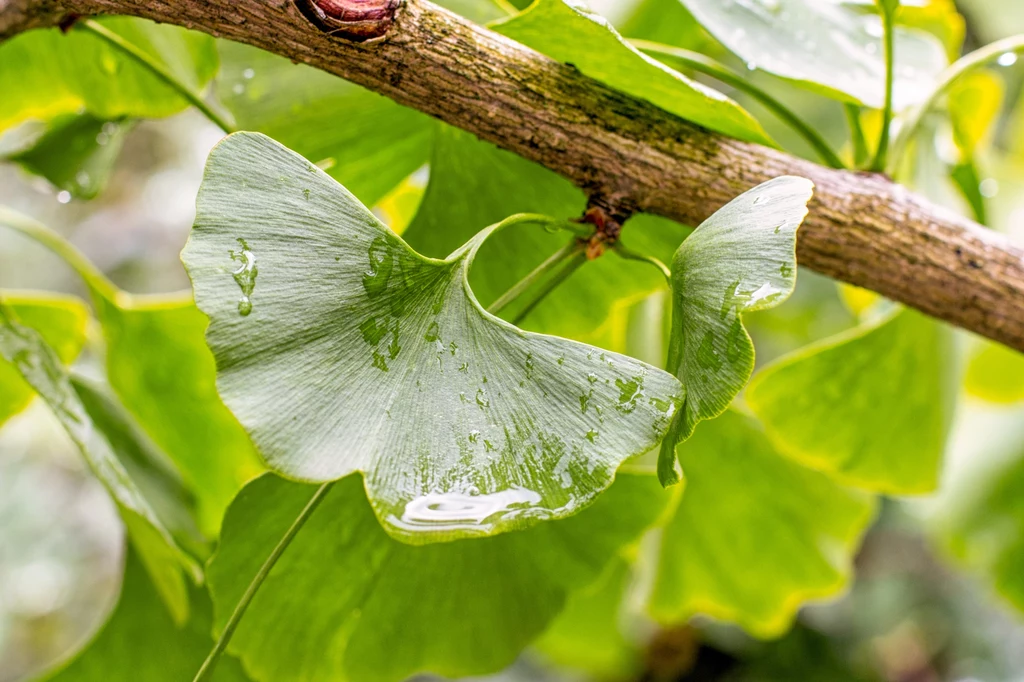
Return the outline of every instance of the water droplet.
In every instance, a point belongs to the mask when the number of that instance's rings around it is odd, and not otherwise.
[[[598,378],[595,374],[591,373],[590,372],[587,376],[588,382],[592,384],[597,383],[598,379]]]
[[[245,87],[242,83],[238,83],[233,86],[232,90],[233,94],[238,95],[242,95],[245,91]]]
[[[359,329],[365,342],[369,345],[376,346],[387,332],[387,327],[383,325],[378,326],[376,319],[369,318],[359,325]]]
[[[562,366],[564,363],[564,357],[558,357],[556,361],[559,366]]]
[[[781,276],[785,278],[789,278],[793,273],[793,268],[787,262],[783,262],[780,266],[779,271]]]
[[[307,188],[303,189],[303,193],[304,197],[307,201],[310,199],[311,190]]]
[[[388,372],[389,368],[383,355],[377,351],[374,351],[372,355],[373,359],[372,366],[384,372]]]
[[[592,391],[589,393],[580,395],[579,400],[581,412],[585,414],[589,405],[592,393]]]
[[[96,143],[100,146],[105,146],[109,141],[109,135],[102,131],[97,134],[96,139]]]
[[[70,192],[63,190],[58,192],[56,196],[58,202],[62,204],[66,204],[70,202],[72,197]]]
[[[255,76],[255,71],[251,68],[246,68],[242,74],[245,79],[250,80]]]
[[[91,181],[91,177],[89,173],[85,171],[79,171],[76,175],[76,180],[77,184],[81,187],[88,187]]]
[[[999,57],[997,61],[998,65],[1004,67],[1009,67],[1017,63],[1018,59],[1018,55],[1013,52],[1006,52]]]
[[[624,406],[634,402],[639,392],[641,381],[638,381],[638,376],[632,379],[627,381],[620,379],[616,379],[615,383],[620,392],[618,402],[620,406]]]
[[[452,356],[456,355],[459,347],[458,346],[453,340],[449,345],[449,351]]]
[[[394,258],[387,241],[384,237],[377,237],[368,248],[369,264],[369,271],[363,275],[362,282],[367,294],[372,298],[378,296],[386,291],[393,267]]]
[[[696,357],[699,366],[704,369],[718,372],[722,367],[723,363],[719,356],[718,352],[714,346],[714,335],[712,331],[708,331],[705,335],[698,349]]]
[[[533,356],[532,353],[528,353],[525,362],[525,368],[526,376],[528,380],[532,379],[534,368]]]
[[[479,431],[474,430],[469,433],[469,443],[477,443],[480,435]]]
[[[586,434],[586,438],[593,444],[599,436],[599,432],[595,430],[591,430]]]
[[[979,192],[986,198],[993,198],[998,195],[1000,189],[998,181],[993,178],[988,178],[979,183]]]
[[[237,241],[241,249],[237,252],[233,250],[229,251],[231,259],[240,263],[239,268],[232,272],[233,278],[241,290],[242,294],[238,304],[238,311],[241,316],[248,316],[252,311],[252,298],[258,274],[257,264],[255,255],[249,248],[244,239],[238,237]]]
[[[433,321],[428,328],[428,329],[424,335],[424,339],[428,342],[437,342],[440,338],[439,325],[437,321]]]
[[[483,388],[479,388],[476,394],[475,400],[477,404],[481,409],[488,408],[490,403]]]
[[[406,531],[421,532],[428,530],[442,532],[460,530],[487,532],[502,520],[506,521],[521,515],[542,513],[550,511],[537,509],[542,499],[539,493],[519,486],[514,486],[503,491],[481,495],[475,488],[467,487],[465,492],[431,493],[418,497],[407,503],[400,518],[393,515],[388,517],[388,522]]]

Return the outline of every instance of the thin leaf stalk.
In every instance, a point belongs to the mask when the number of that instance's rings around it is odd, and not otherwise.
[[[700,53],[646,40],[630,40],[635,47],[647,53],[660,57],[666,57],[688,68],[698,71],[749,95],[760,103],[805,140],[814,150],[824,163],[834,168],[846,168],[844,162],[819,133],[779,100],[746,79],[740,74],[717,61]]]
[[[75,28],[92,34],[127,55],[173,89],[226,134],[236,132],[236,128],[204,100],[202,96],[181,80],[162,64],[140,48],[94,20],[86,19],[75,24]]]
[[[319,487],[296,518],[255,575],[235,608],[211,651],[194,678],[194,682],[202,682],[210,679],[219,660],[255,596],[276,564],[299,532],[318,507],[332,487],[335,482],[327,482]]]
[[[890,139],[893,115],[893,107],[895,68],[895,8],[889,6],[888,0],[877,0],[880,9],[883,25],[883,40],[886,77],[885,88],[885,99],[883,107],[881,132],[876,153],[870,169],[876,172],[882,172],[886,169],[890,145]]]

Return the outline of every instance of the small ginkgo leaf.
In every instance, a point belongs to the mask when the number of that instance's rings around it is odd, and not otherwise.
[[[965,379],[966,390],[973,396],[992,402],[1008,404],[1024,400],[1024,354],[998,344],[985,342],[973,352],[967,367]]]
[[[84,345],[89,312],[84,303],[76,298],[48,294],[44,295],[19,292],[4,293],[0,296],[0,300],[9,307],[24,325],[37,331],[43,339],[55,352],[62,363],[68,363],[76,358]],[[27,407],[35,394],[15,367],[0,356],[0,425]]]
[[[483,311],[468,285],[468,272],[478,248],[495,228],[488,228],[446,260],[427,259],[414,252],[344,189],[309,162],[263,135],[242,133],[227,137],[211,154],[199,195],[196,224],[183,254],[199,307],[210,319],[207,339],[217,361],[219,391],[274,471],[305,481],[330,481],[362,470],[373,509],[389,531],[410,542],[426,542],[505,531],[577,513],[611,483],[619,463],[658,444],[679,404],[681,388],[673,376],[636,360],[563,339],[525,332]]]
[[[950,332],[940,324],[913,310],[896,309],[867,324],[800,350],[764,368],[750,384],[746,396],[750,408],[760,417],[775,445],[784,454],[809,467],[824,471],[843,483],[890,495],[932,492],[937,484],[956,397],[956,385]]]
[[[853,103],[881,109],[885,96],[886,71],[881,18],[877,13],[864,12],[848,3],[814,0],[680,0],[708,32],[739,57],[752,69],[756,68],[790,80],[803,87]],[[900,27],[894,33],[896,62],[894,96],[897,111],[919,103],[929,96],[941,72],[948,63],[945,48],[936,38],[924,32]]]
[[[796,280],[796,232],[807,213],[807,204],[813,193],[813,183],[803,178],[787,176],[768,181],[736,198],[704,222],[679,248],[672,263],[674,298],[672,330],[668,366],[684,384],[685,400],[659,458],[659,475],[665,485],[677,482],[674,444],[690,436],[699,421],[720,415],[747,383],[754,368],[754,346],[742,322],[742,313],[775,307],[793,292]]]
[[[852,558],[861,536],[873,517],[874,504],[869,496],[842,487],[823,474],[802,467],[776,452],[755,420],[731,410],[718,419],[701,426],[692,439],[677,448],[686,474],[686,487],[676,512],[663,530],[661,550],[649,605],[652,615],[663,623],[679,623],[699,613],[738,624],[757,637],[777,637],[789,628],[798,609],[809,600],[833,596],[842,590],[852,574]]]
[[[559,61],[572,64],[583,73],[620,91],[648,101],[674,114],[707,128],[740,139],[772,145],[771,139],[754,117],[734,101],[715,90],[690,79],[642,53],[622,38],[609,21],[592,11],[581,0],[538,0],[520,14],[491,25],[492,29]]]
[[[46,403],[82,454],[92,470],[116,503],[131,539],[176,622],[184,622],[188,614],[187,588],[182,575],[183,569],[198,577],[200,570],[196,562],[180,548],[164,521],[158,515],[135,476],[141,471],[147,475],[157,475],[157,470],[147,466],[139,467],[140,459],[135,456],[145,451],[142,446],[136,447],[133,434],[122,429],[124,422],[116,418],[105,419],[105,424],[94,421],[88,408],[101,409],[106,417],[112,416],[99,396],[88,393],[84,401],[55,353],[36,331],[19,323],[10,309],[0,305],[0,355],[16,367],[26,381]],[[190,516],[187,510],[176,511],[173,516],[178,521]],[[162,497],[162,502],[171,502],[171,497]],[[132,460],[132,471],[124,461]],[[107,434],[101,426],[111,431]]]
[[[614,484],[597,502],[576,516],[493,537],[416,546],[397,541],[382,530],[367,502],[360,475],[349,476],[332,487],[262,584],[227,648],[240,659],[251,676],[260,682],[303,682],[310,680],[397,682],[421,671],[453,677],[494,673],[505,667],[556,618],[571,595],[594,584],[610,564],[662,515],[671,496],[662,492],[653,476],[621,472]],[[221,628],[273,547],[317,490],[317,486],[289,482],[268,473],[247,485],[227,511],[220,546],[209,565],[208,578],[217,628]]]

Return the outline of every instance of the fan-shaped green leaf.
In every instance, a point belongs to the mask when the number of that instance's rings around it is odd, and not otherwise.
[[[956,393],[950,333],[937,323],[912,310],[897,310],[867,325],[803,349],[763,369],[747,389],[747,402],[762,420],[779,451],[804,464],[829,473],[845,483],[879,492],[901,494],[928,492],[936,487]]]
[[[52,348],[61,362],[67,365],[77,357],[85,341],[88,312],[84,303],[75,298],[47,294],[5,293],[0,294],[0,301],[8,306],[24,325],[37,331],[45,342]],[[15,367],[0,356],[0,424],[26,408],[35,394]]]
[[[720,415],[746,384],[754,368],[754,346],[742,322],[742,313],[776,307],[792,293],[796,280],[796,232],[805,217],[814,186],[808,179],[785,176],[769,181],[741,195],[710,217],[680,247],[673,260],[672,271],[674,295],[672,334],[667,367],[682,381],[685,391],[684,404],[659,457],[659,475],[665,484],[676,481],[674,444],[690,436],[699,421]]]
[[[680,0],[708,31],[752,68],[756,68],[790,80],[797,84],[839,99],[875,108],[883,107],[886,84],[882,26],[878,14],[864,13],[852,6],[827,0]],[[929,96],[948,61],[943,45],[931,35],[911,29],[898,28],[896,32],[894,106],[897,111],[921,102]]]
[[[100,119],[113,120],[125,117],[153,118],[171,115],[187,108],[188,102],[149,70],[96,36],[75,29],[65,34],[55,28],[28,32],[0,44],[0,92],[4,92],[4,106],[0,113],[0,131],[30,119],[48,120],[59,115],[87,112]],[[217,58],[214,40],[206,35],[175,27],[132,18],[102,19],[103,24],[158,60],[184,83],[196,89],[201,88],[217,71]]]
[[[736,623],[758,637],[774,637],[785,633],[803,602],[835,595],[843,589],[851,573],[852,555],[874,512],[868,497],[842,488],[822,474],[804,468],[778,455],[754,420],[731,411],[716,420],[701,425],[691,439],[677,448],[686,476],[686,487],[678,509],[663,531],[661,552],[649,610],[662,622],[678,622],[699,613]]]
[[[524,332],[484,312],[468,286],[468,271],[479,246],[496,228],[488,228],[445,261],[426,259],[409,248],[345,190],[310,163],[261,134],[236,134],[223,141],[211,154],[199,196],[196,226],[182,256],[194,285],[198,305],[212,320],[206,337],[217,361],[220,393],[273,469],[302,480],[329,481],[362,470],[373,507],[389,531],[415,542],[498,532],[576,513],[609,485],[620,462],[657,445],[677,407],[680,385],[671,375],[632,359],[562,339]]]
[[[212,607],[204,590],[190,589],[191,616],[185,625],[176,624],[168,615],[141,562],[130,545],[126,550],[124,577],[118,602],[106,623],[87,646],[53,671],[42,677],[49,682],[107,682],[130,679],[152,682],[182,682],[193,678],[213,644],[211,636]],[[212,682],[243,682],[247,679],[237,661],[224,656],[212,676]]]
[[[739,105],[720,93],[688,78],[642,53],[623,39],[607,20],[594,13],[578,0],[537,0],[530,7],[514,17],[491,25],[492,29],[549,56],[558,61],[572,64],[582,72],[620,91],[651,102],[672,113],[705,127],[740,139],[768,144],[773,144],[759,123]]]
[[[335,484],[263,583],[228,647],[241,659],[251,677],[262,682],[298,682],[302,680],[357,680],[361,682],[393,682],[421,671],[456,676],[494,672],[510,664],[525,645],[539,634],[561,610],[569,593],[592,584],[618,552],[658,518],[668,498],[652,476],[621,473],[613,486],[595,504],[577,516],[494,537],[414,547],[392,539],[382,530],[366,500],[360,476],[353,475]],[[222,626],[253,575],[317,488],[266,475],[249,484],[230,507],[224,524],[221,544],[208,569],[217,623]]]
[[[183,568],[197,577],[199,568],[195,561],[178,546],[167,527],[146,497],[141,485],[132,475],[122,458],[130,460],[143,449],[132,446],[133,434],[122,431],[103,432],[93,420],[56,354],[37,332],[17,322],[9,308],[0,307],[0,355],[15,366],[24,378],[47,404],[117,504],[131,539],[165,602],[177,622],[184,622],[188,612],[187,590],[182,574]],[[104,426],[117,429],[121,426],[116,419],[109,419]],[[152,473],[153,469],[141,468],[135,460],[134,472]],[[173,516],[176,521],[189,516],[187,510]],[[124,451],[127,445],[134,447]]]

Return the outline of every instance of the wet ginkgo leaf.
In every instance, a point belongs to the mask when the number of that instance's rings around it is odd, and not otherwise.
[[[657,445],[679,405],[680,385],[670,374],[630,358],[559,338],[525,332],[483,311],[466,279],[476,251],[496,227],[488,228],[446,260],[424,259],[384,226],[348,192],[311,163],[263,135],[243,133],[228,137],[212,151],[199,195],[196,223],[182,257],[193,282],[198,307],[211,318],[206,338],[217,360],[219,391],[273,470],[304,481],[330,481],[361,470],[374,511],[391,533],[413,543],[495,533],[577,513],[610,484],[620,463]]]
[[[877,13],[866,12],[838,2],[821,0],[680,0],[712,35],[753,69],[759,69],[790,80],[799,85],[840,99],[874,108],[881,108],[884,102],[886,77],[882,23]],[[931,94],[938,76],[948,63],[945,48],[936,38],[924,32],[900,27],[896,29],[894,105],[897,110],[919,103]]]
[[[787,176],[771,180],[741,195],[714,214],[686,239],[675,255],[672,266],[674,297],[672,332],[667,366],[684,384],[685,400],[668,439],[663,443],[658,474],[666,485],[676,481],[674,443],[689,437],[699,421],[720,415],[745,385],[754,368],[754,346],[742,322],[742,313],[771,308],[783,302],[794,290],[796,279],[796,232],[807,213],[807,204],[813,193],[813,184],[807,179]]]
[[[130,538],[175,620],[182,623],[188,616],[187,588],[182,573],[183,569],[197,578],[201,570],[195,560],[179,547],[167,525],[148,498],[144,486],[151,492],[159,487],[163,493],[171,489],[162,485],[147,486],[142,483],[141,477],[162,475],[153,467],[140,464],[145,448],[136,442],[134,434],[123,429],[124,421],[117,418],[100,396],[86,388],[83,399],[55,353],[36,331],[19,323],[10,308],[0,307],[0,355],[17,368],[25,380],[46,403],[82,454],[91,469],[115,501]],[[173,522],[186,521],[191,516],[187,509],[174,508]],[[94,420],[89,412],[91,408],[103,411],[105,424]],[[161,503],[182,504],[168,495],[161,495]]]

